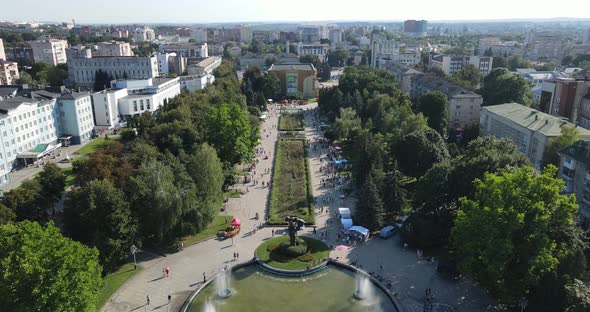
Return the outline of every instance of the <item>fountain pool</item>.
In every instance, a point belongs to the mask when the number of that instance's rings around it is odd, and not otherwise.
[[[190,304],[187,311],[244,312],[264,312],[279,311],[283,312],[298,311],[329,311],[358,312],[373,311],[394,312],[399,310],[386,294],[366,277],[355,277],[355,273],[335,265],[329,265],[321,271],[301,277],[285,277],[267,273],[257,265],[250,265],[233,270],[231,274],[231,296],[227,297],[219,296],[218,291],[223,288],[214,284],[218,282],[224,283],[225,279],[218,279],[199,292]],[[360,286],[362,301],[356,296]]]

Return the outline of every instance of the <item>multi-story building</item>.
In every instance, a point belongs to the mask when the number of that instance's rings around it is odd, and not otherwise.
[[[4,48],[3,41],[0,37],[0,60],[7,60]]]
[[[36,91],[24,96],[17,96],[0,101],[0,185],[10,181],[10,173],[12,169],[21,165],[27,165],[45,156],[61,146],[61,140],[77,144],[89,139],[93,130],[93,121],[90,94],[73,93],[69,95],[63,95],[42,91]]]
[[[246,43],[250,44],[252,41],[253,37],[253,33],[251,28],[246,26],[241,26],[240,29],[240,41]]]
[[[388,67],[392,63],[396,63],[412,67],[420,63],[421,59],[421,53],[418,51],[405,51],[400,53],[396,55],[385,57],[379,57],[376,61],[378,68],[384,69]]]
[[[84,87],[93,88],[96,79],[96,73],[99,71],[106,72],[107,75],[113,79],[129,78],[138,79],[144,79],[158,77],[158,65],[156,56],[151,57],[108,57],[86,58],[75,59],[68,63],[68,67],[69,81],[79,86]]]
[[[421,37],[426,36],[428,23],[426,20],[405,20],[403,26],[403,30],[405,35],[409,37]]]
[[[378,58],[390,58],[394,57],[398,55],[400,51],[400,45],[393,39],[388,39],[382,36],[375,35],[372,39],[371,46],[371,67],[378,67]]]
[[[492,70],[493,57],[478,56],[456,55],[430,54],[430,65],[436,67],[440,69],[448,76],[452,75],[457,72],[464,68],[468,64],[475,66],[475,68],[479,70],[482,75],[486,75]]]
[[[275,75],[279,80],[283,91],[285,95],[291,96],[299,92],[306,98],[316,98],[320,89],[316,86],[317,82],[317,72],[312,64],[303,64],[299,63],[297,64],[274,64],[270,67],[269,72]]]
[[[539,169],[542,163],[545,150],[549,143],[559,136],[564,125],[574,125],[558,117],[553,116],[517,103],[508,103],[499,105],[488,106],[481,108],[480,129],[480,134],[493,136],[501,138],[510,138],[517,147],[520,152],[526,155],[533,164],[535,168]],[[582,128],[578,128],[581,139],[590,140],[590,130]]]
[[[486,51],[490,49],[492,46],[499,45],[501,42],[499,38],[497,37],[485,37],[479,39],[479,42],[477,51],[477,55],[482,56],[484,55]]]
[[[252,34],[253,39],[257,41],[257,42],[268,43],[272,43],[273,41],[273,33],[272,31],[268,31],[256,30],[257,31],[253,31]]]
[[[329,33],[328,40],[329,38],[331,44],[335,46],[336,45],[343,43],[344,39],[344,33],[342,29],[340,28],[329,29]]]
[[[172,44],[159,44],[159,52],[164,53],[175,53],[180,56],[186,57],[199,58],[205,58],[209,56],[208,51],[208,47],[207,43],[200,44],[188,43],[176,43]]]
[[[116,57],[133,56],[133,52],[131,48],[129,43],[112,41],[113,42],[105,42],[97,43],[96,46],[97,50],[92,53],[93,56],[112,57]]]
[[[402,91],[409,95],[411,91],[412,85],[412,81],[416,76],[424,74],[419,71],[397,62],[392,62],[387,64],[386,64],[384,68],[394,74],[400,82],[401,87]]]
[[[567,195],[576,194],[576,200],[579,206],[579,222],[582,228],[590,233],[590,142],[581,140],[557,152],[560,157],[559,176],[565,183],[564,191]]]
[[[39,40],[30,42],[31,47],[33,51],[33,58],[34,62],[43,62],[55,66],[59,64],[64,64],[67,62],[66,51],[68,44],[66,40],[50,39],[45,40]]]
[[[14,61],[15,61],[21,64],[21,65],[26,64],[32,65],[34,61],[33,58],[33,49],[29,47],[9,47],[5,49],[7,60]]]
[[[585,32],[583,42],[583,44],[587,45],[590,44],[590,26]]]
[[[173,98],[180,93],[179,77],[176,78],[158,78],[138,80],[116,80],[111,82],[111,88],[97,92],[92,95],[92,103],[94,112],[96,127],[102,129],[110,129],[121,126],[127,119],[128,116],[141,114],[145,112],[154,112],[163,105],[165,100]]]
[[[1,59],[0,60],[0,85],[11,85],[16,84],[16,80],[20,78],[18,69],[18,65],[16,62],[12,62]]]
[[[302,31],[302,41],[305,43],[315,43],[320,41],[319,27],[304,27]]]
[[[308,55],[317,55],[321,62],[323,62],[329,50],[329,45],[327,44],[305,44],[301,42],[297,44],[297,53],[299,56]]]
[[[198,62],[199,63],[188,65],[187,68],[187,73],[193,76],[195,75],[200,76],[212,74],[215,69],[220,66],[222,62],[222,58],[218,56],[212,56]]]
[[[286,41],[288,41],[295,42],[300,40],[300,35],[298,32],[288,31],[290,32],[284,31],[280,31],[279,36],[279,40],[283,42]]]
[[[202,29],[192,29],[191,32],[190,37],[195,40],[195,43],[203,43],[207,42],[207,31]]]
[[[532,31],[527,34],[527,41],[525,49],[525,57],[535,60],[553,60],[560,61],[564,57],[565,51],[569,51],[569,44],[564,41],[564,37],[562,33],[542,32],[538,32]]]
[[[133,41],[136,42],[150,42],[155,41],[156,37],[155,32],[154,30],[146,26],[142,27],[144,28],[137,28],[133,31],[132,36]]]
[[[215,77],[210,74],[205,75],[197,76],[183,76],[179,77],[180,79],[180,86],[181,90],[186,90],[192,92],[204,89],[207,85],[211,84],[215,81]]]
[[[586,111],[586,108],[582,107],[582,100],[588,93],[590,89],[590,81],[579,80],[575,80],[571,78],[558,77],[545,80],[542,84],[541,100],[544,104],[548,99],[550,104],[548,110],[551,115],[558,116],[566,118],[572,122],[582,126],[586,128],[590,128],[590,111]],[[546,105],[541,106],[546,108]]]
[[[447,96],[448,102],[448,123],[449,127],[458,130],[469,128],[477,125],[480,119],[480,109],[483,102],[482,96],[470,91],[450,83],[442,78],[430,75],[412,75],[410,97],[416,101],[419,97],[425,94],[437,91],[441,92]]]

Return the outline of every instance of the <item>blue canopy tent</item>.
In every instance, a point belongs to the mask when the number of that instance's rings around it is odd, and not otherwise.
[[[369,230],[361,226],[353,226],[347,231],[351,232],[355,232],[359,234],[364,238],[362,239],[367,239],[369,236]]]

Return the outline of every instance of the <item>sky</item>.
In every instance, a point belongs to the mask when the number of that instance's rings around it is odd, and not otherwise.
[[[283,22],[306,21],[398,21],[408,19],[445,20],[473,20],[553,18],[557,17],[590,18],[590,0],[569,0],[563,11],[555,10],[560,7],[555,0],[496,0],[490,1],[470,0],[310,0],[168,0],[3,0],[0,11],[0,20],[17,21],[69,21],[74,18],[77,23],[209,23],[236,22]]]

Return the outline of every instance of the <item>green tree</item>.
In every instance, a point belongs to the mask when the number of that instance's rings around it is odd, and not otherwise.
[[[64,85],[64,80],[68,78],[68,76],[67,67],[62,66],[58,65],[59,66],[52,66],[47,69],[47,82],[48,82],[50,86],[60,86]]]
[[[543,167],[548,166],[546,165],[551,164],[555,166],[559,166],[560,160],[558,152],[562,149],[573,144],[580,139],[580,135],[578,130],[576,127],[569,125],[563,125],[560,131],[560,135],[558,136],[549,143],[544,152],[543,161]]]
[[[388,172],[385,176],[382,184],[382,188],[381,192],[384,210],[390,217],[400,216],[406,209],[408,205],[408,192],[403,187],[402,179],[403,175],[395,168]]]
[[[18,221],[25,220],[36,220],[39,218],[42,211],[40,205],[40,199],[41,187],[39,183],[36,179],[30,179],[22,182],[20,186],[5,193],[2,199],[2,203],[15,213]]]
[[[483,98],[484,105],[492,105],[516,102],[523,105],[528,106],[532,105],[533,99],[530,82],[522,77],[511,73],[505,68],[495,68],[484,79],[483,86],[481,90]]]
[[[75,189],[70,193],[64,209],[64,222],[69,235],[73,238],[98,249],[100,262],[106,271],[110,272],[117,268],[120,263],[127,258],[130,246],[135,242],[137,230],[137,222],[133,216],[129,205],[122,190],[116,188],[112,182],[106,180],[93,180],[81,189]]]
[[[477,68],[473,64],[468,64],[463,68],[459,71],[452,75],[449,79],[452,82],[464,87],[472,89],[476,89],[479,85],[481,78],[481,74]]]
[[[37,222],[24,221],[19,223],[0,226],[0,267],[3,275],[0,281],[0,309],[4,311],[95,311],[97,294],[101,283],[101,268],[98,262],[98,251],[94,249],[89,249],[81,244],[64,237],[56,227],[51,223],[46,227],[40,226]]]
[[[357,209],[356,218],[360,224],[371,230],[379,229],[383,225],[384,219],[384,210],[380,192],[380,174],[373,168],[368,174],[357,202]]]
[[[8,207],[2,203],[0,201],[0,225],[1,225],[14,221],[16,218],[16,214]]]
[[[431,129],[425,131],[413,132],[405,135],[393,149],[395,150],[400,171],[409,176],[418,178],[422,176],[436,163],[444,161],[450,157],[444,141],[439,133]]]
[[[581,312],[590,311],[590,288],[585,285],[583,281],[576,279],[570,284],[566,286],[566,290],[567,306],[565,312]]]
[[[337,139],[346,140],[350,140],[354,138],[358,134],[362,127],[362,122],[357,116],[355,111],[351,108],[342,108],[340,112],[340,117],[336,118],[335,122],[331,126],[331,131],[333,132]]]
[[[197,202],[198,207],[190,216],[196,226],[197,230],[204,229],[213,219],[217,211],[222,207],[223,195],[222,188],[224,184],[224,177],[223,166],[214,148],[205,143],[200,145],[195,154],[191,156],[186,165],[188,174],[191,176],[196,185],[197,195]]]
[[[40,194],[42,198],[41,202],[45,204],[45,208],[49,208],[54,206],[61,198],[63,194],[66,184],[66,176],[62,170],[56,164],[52,163],[48,163],[36,178],[40,184],[41,190]]]
[[[427,119],[428,123],[428,126],[436,131],[442,136],[444,136],[448,127],[448,107],[447,96],[441,92],[435,91],[424,95],[419,98],[418,111],[422,113]]]
[[[558,266],[560,254],[567,252],[567,245],[558,241],[552,234],[552,228],[556,225],[571,225],[575,222],[578,208],[575,198],[560,194],[565,184],[555,177],[557,169],[553,166],[548,166],[541,174],[537,174],[531,167],[524,167],[512,173],[504,173],[500,175],[486,174],[482,180],[476,179],[474,196],[460,200],[460,207],[451,236],[451,240],[461,269],[472,276],[499,298],[501,302],[515,304],[530,289],[538,284],[541,277]]]
[[[494,56],[492,65],[492,69],[499,68],[507,68],[508,66],[508,64],[506,58],[501,56]]]
[[[237,104],[234,103],[230,104],[225,104],[211,107],[208,117],[207,126],[208,142],[216,148],[223,161],[235,164],[241,161],[250,159],[253,155],[253,149],[256,143],[257,135],[256,130],[251,125],[248,118],[248,112]]]

